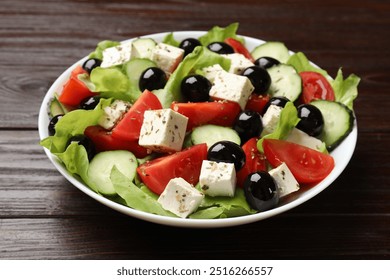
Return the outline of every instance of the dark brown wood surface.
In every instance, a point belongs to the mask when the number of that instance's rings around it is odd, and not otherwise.
[[[390,259],[390,150],[390,1],[369,1],[257,1],[251,0],[197,1],[108,1],[2,0],[0,6],[0,259],[277,259]],[[223,26],[236,21],[240,23],[240,34],[268,40],[284,41],[292,51],[302,51],[333,75],[341,65],[345,74],[355,73],[362,78],[355,106],[359,130],[356,150],[347,168],[332,185],[316,197],[291,211],[257,223],[222,229],[185,229],[152,224],[120,214],[100,204],[83,194],[64,179],[49,161],[38,143],[37,119],[39,107],[48,88],[65,69],[92,50],[98,42],[104,39],[121,40],[145,34],[177,30],[206,30],[215,25]]]

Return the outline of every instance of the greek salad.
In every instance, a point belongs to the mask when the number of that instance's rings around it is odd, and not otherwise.
[[[177,41],[174,32],[169,34],[160,42],[146,36],[123,42],[102,41],[83,63],[75,66],[61,91],[57,92],[48,105],[49,119],[48,136],[39,142],[59,159],[73,176],[80,178],[93,191],[116,202],[138,210],[159,215],[192,219],[212,219],[249,215],[274,208],[293,193],[318,184],[331,173],[335,165],[332,152],[352,131],[354,123],[353,102],[356,96],[360,78],[353,74],[344,79],[341,68],[334,79],[324,70],[312,64],[302,52],[291,53],[282,42],[265,42],[252,49],[246,47],[244,38],[237,34],[238,22],[224,27],[215,26],[199,37]]]

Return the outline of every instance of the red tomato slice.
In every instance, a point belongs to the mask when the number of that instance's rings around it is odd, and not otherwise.
[[[263,110],[265,106],[268,102],[270,98],[270,96],[268,95],[260,95],[253,93],[250,97],[246,105],[245,109],[254,111],[260,113],[261,115],[263,114]]]
[[[82,100],[88,97],[96,95],[96,93],[91,92],[88,88],[83,82],[78,79],[79,74],[87,73],[81,66],[77,66],[71,73],[69,80],[65,84],[62,91],[60,97],[59,95],[59,100],[62,104],[70,106],[78,106]]]
[[[300,72],[299,74],[302,80],[303,90],[301,98],[302,103],[306,104],[313,100],[319,99],[333,101],[335,100],[335,95],[332,87],[326,78],[322,74],[315,72],[309,71],[304,72]]]
[[[253,62],[254,62],[254,60],[251,54],[245,46],[239,41],[233,38],[227,38],[223,41],[227,44],[231,46],[236,53],[239,53],[243,55],[248,59]]]
[[[257,148],[257,138],[250,138],[242,147],[246,157],[246,160],[245,164],[242,169],[238,172],[237,173],[237,185],[242,188],[244,184],[244,182],[248,175],[254,172],[259,171],[266,171],[266,160],[264,154],[260,153]]]
[[[304,146],[282,140],[270,139],[265,139],[263,142],[263,147],[265,156],[272,166],[276,167],[285,162],[298,182],[303,184],[318,183],[330,174],[334,167],[334,160],[332,156],[322,153]]]
[[[97,152],[105,151],[118,150],[127,150],[133,153],[137,158],[142,158],[148,155],[147,151],[148,150],[138,144],[138,140],[132,141],[124,141],[120,139],[116,139],[112,137],[111,131],[109,131],[100,126],[90,126],[85,129],[84,134],[92,140],[95,145]]]
[[[189,118],[187,126],[187,131],[188,131],[197,126],[208,124],[213,124],[223,126],[232,126],[237,116],[241,110],[239,104],[235,102],[221,101],[216,101],[212,102],[186,103],[179,103],[173,102],[171,105],[171,109]]]
[[[156,96],[151,91],[145,90],[124,116],[122,120],[113,128],[112,133],[112,137],[125,141],[129,141],[131,142],[139,139],[141,126],[142,126],[144,112],[147,110],[155,110],[162,109],[162,105]]]
[[[191,184],[195,185],[199,179],[202,162],[207,159],[207,146],[204,142],[203,144],[196,145],[182,151],[169,155],[158,158],[140,165],[137,169],[138,174],[145,185],[156,194],[160,195],[164,190],[169,181],[173,178],[181,177]]]

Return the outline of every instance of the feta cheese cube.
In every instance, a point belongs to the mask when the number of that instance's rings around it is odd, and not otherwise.
[[[279,106],[275,105],[270,105],[269,107],[263,116],[262,120],[263,126],[262,136],[272,133],[276,128],[278,124],[280,117],[281,112],[283,108]]]
[[[243,111],[250,96],[254,89],[253,85],[248,78],[243,76],[237,75],[223,71],[219,71],[215,77],[213,85],[210,90],[209,95],[214,98],[219,99],[223,99],[235,102],[237,102],[240,106]]]
[[[117,46],[108,48],[104,50],[103,51],[103,59],[101,64],[100,67],[105,68],[122,64],[130,60],[131,56],[132,43],[128,42]]]
[[[279,166],[269,171],[269,174],[272,176],[276,183],[279,191],[279,196],[282,197],[299,190],[299,184],[285,163],[283,163]]]
[[[98,124],[102,127],[108,130],[111,130],[127,111],[130,109],[131,105],[130,103],[120,100],[115,100],[111,105],[104,108],[103,110],[104,112],[100,119],[99,118]]]
[[[158,199],[158,201],[164,209],[169,211],[173,213],[182,218],[186,218],[190,214],[194,212],[202,202],[204,195],[194,187],[182,178],[178,177],[170,180],[165,189]]]
[[[211,82],[213,82],[218,72],[225,71],[220,65],[221,64],[214,64],[216,65],[209,66],[202,69],[202,73],[203,72],[205,77]]]
[[[236,172],[233,163],[217,162],[205,160],[202,163],[199,181],[202,192],[210,196],[226,196],[233,197],[235,192],[236,182]]]
[[[304,132],[296,128],[293,128],[285,140],[291,142],[308,147],[309,148],[322,152],[326,152],[326,144],[320,140],[316,138],[311,136]]]
[[[247,67],[254,66],[254,64],[243,55],[238,53],[231,53],[233,54],[229,54],[221,55],[226,58],[227,58],[231,61],[231,65],[228,72],[231,73],[240,75]]]
[[[184,54],[184,50],[167,44],[162,43],[158,43],[154,49],[153,48],[152,53],[151,60],[154,61],[157,65],[157,66],[163,70],[168,73],[172,73],[176,68],[183,58]]]
[[[188,119],[187,117],[170,109],[161,109],[159,110],[149,110],[145,111],[143,123],[140,132],[139,145],[143,146],[153,151],[160,152],[172,152],[181,150],[184,141]]]

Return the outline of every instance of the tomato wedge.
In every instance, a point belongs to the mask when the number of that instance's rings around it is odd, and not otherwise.
[[[112,137],[126,141],[130,141],[130,142],[138,140],[140,135],[140,131],[143,121],[143,115],[146,110],[155,110],[162,109],[162,105],[156,96],[151,91],[145,90],[124,116],[122,120],[113,128],[112,133]]]
[[[207,145],[203,143],[191,147],[182,151],[169,155],[161,157],[143,164],[138,167],[137,172],[144,184],[156,194],[160,195],[164,190],[169,181],[173,178],[181,177],[191,184],[195,185],[199,179],[202,162],[207,159]]]
[[[189,118],[187,126],[187,131],[191,131],[194,127],[206,124],[211,124],[223,126],[232,126],[237,116],[241,110],[239,104],[235,102],[223,101],[215,101],[213,102],[207,102],[185,103],[181,103],[173,102],[171,105],[171,109]]]
[[[260,153],[257,148],[257,138],[253,138],[249,139],[242,147],[246,157],[246,161],[245,164],[241,170],[237,172],[237,185],[242,188],[247,177],[250,174],[257,171],[266,171],[266,160],[264,154]]]
[[[223,41],[227,44],[231,46],[236,53],[239,53],[243,55],[248,59],[253,62],[254,62],[254,60],[251,54],[245,46],[239,41],[233,38],[227,38]]]
[[[96,95],[96,93],[91,92],[88,88],[83,82],[78,79],[78,75],[81,74],[88,73],[79,65],[72,71],[69,80],[64,84],[60,97],[59,95],[59,100],[62,104],[75,107],[79,105],[83,99],[92,96]]]
[[[252,93],[247,102],[245,109],[254,111],[260,113],[262,116],[264,108],[270,99],[270,96],[268,95],[260,95],[253,93]]]
[[[332,156],[322,153],[304,146],[282,140],[270,139],[265,139],[263,142],[263,147],[265,156],[272,166],[276,167],[285,162],[298,182],[304,184],[318,183],[330,174],[333,169],[335,164]]]
[[[319,99],[333,101],[335,100],[335,95],[333,89],[331,85],[325,77],[321,74],[316,72],[308,71],[298,73],[301,77],[302,81],[303,89],[301,97],[301,102],[305,104],[309,103],[313,100]]]
[[[147,149],[139,145],[138,144],[138,140],[132,141],[124,141],[120,139],[113,138],[111,132],[107,130],[100,126],[90,126],[85,129],[84,134],[92,140],[95,145],[97,152],[105,151],[118,150],[126,150],[132,152],[137,158],[142,158],[148,155]]]

